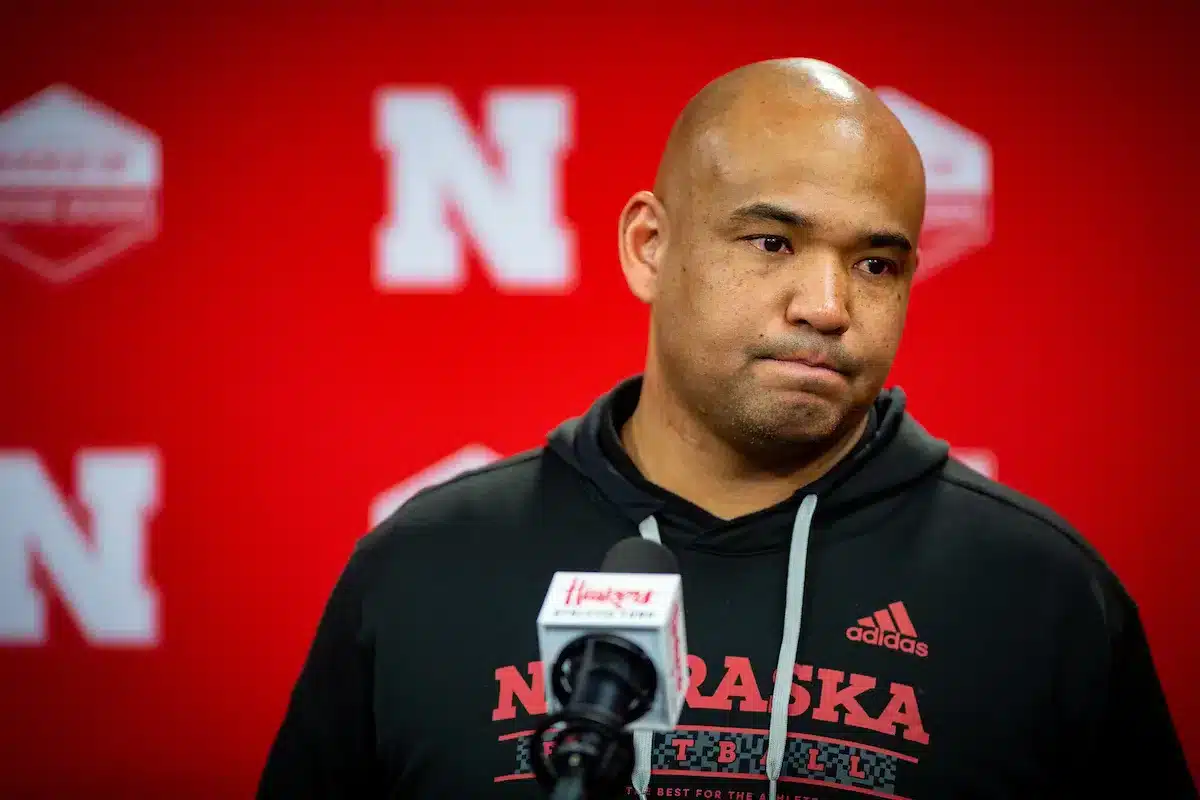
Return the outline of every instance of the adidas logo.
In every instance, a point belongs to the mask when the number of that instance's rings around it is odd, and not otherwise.
[[[849,640],[883,647],[923,657],[928,656],[928,646],[917,639],[918,635],[902,602],[894,602],[870,616],[859,619],[856,626],[849,627],[846,631],[846,635]]]

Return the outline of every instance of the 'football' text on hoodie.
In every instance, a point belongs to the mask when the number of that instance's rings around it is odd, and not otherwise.
[[[626,795],[731,800],[892,798],[1197,797],[1158,681],[1135,605],[1098,555],[1055,513],[949,459],[947,445],[931,437],[907,414],[898,388],[881,393],[859,446],[831,472],[778,506],[726,522],[645,481],[624,452],[616,433],[635,408],[641,381],[632,378],[551,434],[546,445],[419,493],[357,545],[328,602],[260,781],[259,798],[533,798],[545,796],[532,777],[532,733],[546,707],[535,620],[554,571],[596,571],[611,545],[629,535],[660,539],[680,560],[691,673],[685,708],[675,732],[638,737],[636,767]]]

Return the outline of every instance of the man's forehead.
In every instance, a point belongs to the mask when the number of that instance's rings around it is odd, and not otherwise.
[[[764,130],[756,136],[739,136],[727,130],[710,130],[698,141],[692,176],[699,199],[707,202],[709,214],[730,215],[739,207],[757,200],[795,206],[808,206],[807,214],[816,214],[816,206],[850,204],[867,216],[892,218],[892,224],[907,227],[919,226],[923,213],[924,187],[918,165],[907,162],[908,154],[890,152],[886,142],[870,141],[868,128],[852,117],[829,120],[830,135]]]

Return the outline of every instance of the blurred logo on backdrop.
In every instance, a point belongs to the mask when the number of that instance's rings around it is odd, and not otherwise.
[[[386,164],[386,217],[376,229],[374,283],[378,291],[452,293],[464,288],[468,277],[466,242],[470,242],[486,278],[502,293],[563,295],[573,290],[578,280],[575,233],[563,210],[563,161],[573,138],[572,95],[567,89],[495,90],[485,94],[482,131],[478,134],[451,89],[384,88],[375,99],[375,143]]]
[[[84,449],[74,455],[74,492],[60,488],[37,453],[27,450],[0,450],[0,646],[37,646],[50,642],[47,589],[60,600],[84,640],[92,647],[152,647],[158,643],[160,628],[158,592],[149,578],[147,532],[160,507],[160,456],[152,449]]]
[[[926,279],[986,245],[992,235],[992,160],[989,146],[984,138],[895,89],[880,86],[875,91],[900,120],[916,144],[925,166],[927,203],[919,250],[921,261],[915,280]]]
[[[66,283],[101,265],[138,244],[153,239],[157,233],[161,163],[160,142],[153,133],[68,86],[54,85],[0,114],[0,255],[51,282]]]
[[[504,458],[501,454],[482,444],[475,443],[463,447],[403,480],[378,495],[371,504],[369,511],[369,527],[376,527],[416,494],[424,489],[449,481],[467,472],[485,467]],[[951,456],[987,477],[996,480],[998,475],[998,460],[994,452],[981,448],[952,448]]]

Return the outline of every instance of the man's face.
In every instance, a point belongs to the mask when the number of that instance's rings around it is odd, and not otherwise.
[[[666,206],[671,228],[653,308],[654,335],[666,380],[711,424],[751,445],[816,442],[840,433],[859,420],[884,383],[899,346],[916,259],[915,247],[923,216],[924,187],[918,163],[892,151],[852,120],[834,119],[802,132],[752,128],[740,137],[735,129],[707,138],[682,191]]]

